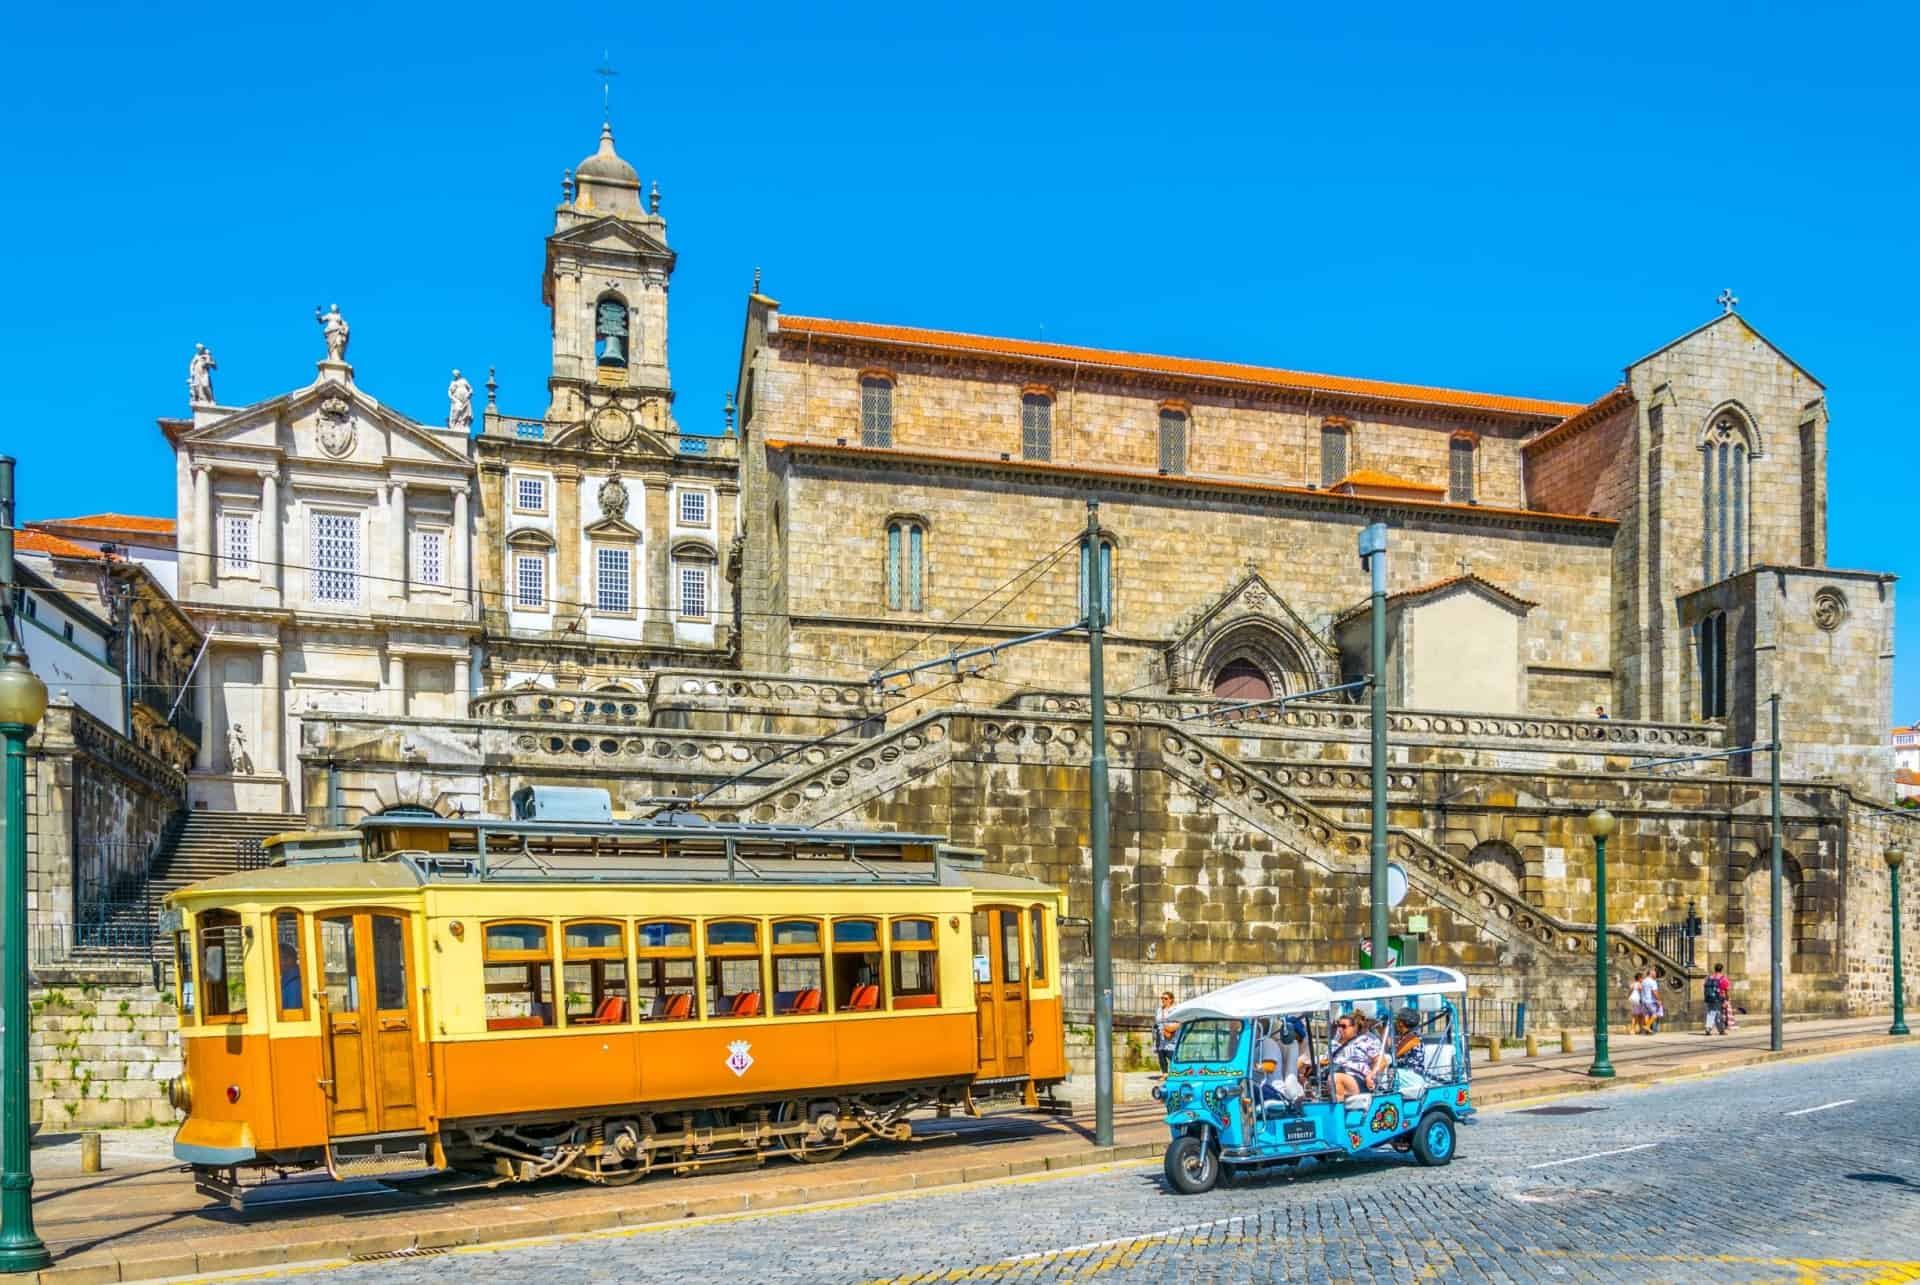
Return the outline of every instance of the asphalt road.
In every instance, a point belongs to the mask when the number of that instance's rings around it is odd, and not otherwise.
[[[1482,1115],[1460,1133],[1459,1159],[1444,1169],[1422,1169],[1406,1158],[1344,1163],[1179,1198],[1164,1189],[1157,1164],[1132,1163],[1067,1175],[1037,1175],[946,1192],[887,1196],[823,1206],[376,1262],[301,1274],[327,1282],[407,1282],[686,1279],[710,1281],[1048,1280],[1319,1281],[1920,1281],[1920,1117],[1910,1096],[1920,1073],[1920,1047],[1846,1054]]]

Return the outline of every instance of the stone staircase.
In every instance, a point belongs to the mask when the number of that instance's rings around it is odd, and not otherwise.
[[[832,755],[772,785],[755,784],[715,803],[715,818],[812,825],[852,822],[873,802],[968,758],[1084,765],[1088,760],[1085,722],[1071,715],[1001,709],[976,713],[947,710],[929,713],[858,747]],[[1240,760],[1175,722],[1150,718],[1109,718],[1111,769],[1154,768],[1327,873],[1364,877],[1369,849],[1367,828],[1334,819],[1277,782],[1269,769]],[[1594,926],[1564,921],[1488,880],[1414,831],[1396,827],[1389,831],[1392,856],[1406,870],[1412,889],[1501,945],[1505,954],[1543,954],[1574,977],[1592,968]],[[1686,966],[1631,933],[1613,927],[1608,935],[1614,967],[1626,974],[1637,968],[1653,968],[1667,984],[1676,1008],[1692,991]]]
[[[245,813],[191,811],[172,844],[158,855],[150,880],[152,899],[157,906],[167,895],[195,882],[264,864],[263,840],[275,834],[308,828],[306,818],[297,814]]]

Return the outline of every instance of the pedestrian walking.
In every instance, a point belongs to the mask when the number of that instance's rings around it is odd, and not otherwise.
[[[1159,1009],[1156,1014],[1154,1031],[1156,1052],[1162,1077],[1168,1072],[1179,1025],[1168,1020],[1168,1016],[1175,1003],[1175,997],[1171,991],[1161,993]]]
[[[1664,1007],[1660,997],[1660,989],[1656,972],[1648,970],[1643,986],[1647,1014],[1647,1034],[1658,1034],[1660,1021],[1664,1018]]]
[[[1634,973],[1629,989],[1630,1032],[1637,1035],[1645,1033],[1647,1018],[1644,984],[1645,972]]]
[[[1715,962],[1712,973],[1704,980],[1704,996],[1706,1008],[1705,1031],[1706,1035],[1725,1034],[1727,1030],[1729,983],[1722,964]]]

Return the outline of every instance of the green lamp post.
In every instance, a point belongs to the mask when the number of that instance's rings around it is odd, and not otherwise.
[[[1897,847],[1889,844],[1884,853],[1884,859],[1890,871],[1892,919],[1892,977],[1893,1021],[1888,1033],[1894,1036],[1908,1035],[1909,1031],[1904,1019],[1904,1005],[1901,933],[1900,869],[1904,853]]]
[[[20,646],[9,640],[0,654],[0,736],[4,736],[4,892],[0,912],[0,1020],[4,1020],[4,1035],[0,1039],[0,1272],[17,1273],[48,1267],[52,1258],[33,1227],[28,1088],[29,1025],[26,890],[26,742],[47,707],[47,686],[29,669]]]
[[[1592,1078],[1612,1078],[1615,1073],[1609,1059],[1608,1003],[1609,999],[1606,860],[1606,843],[1616,826],[1616,818],[1604,807],[1598,807],[1587,816],[1587,827],[1595,842],[1596,961],[1595,976],[1594,1057],[1586,1073]]]

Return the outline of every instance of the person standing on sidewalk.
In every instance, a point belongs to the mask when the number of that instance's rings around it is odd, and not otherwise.
[[[1706,1006],[1705,1031],[1706,1035],[1727,1034],[1727,1005],[1729,986],[1722,964],[1716,963],[1711,974],[1704,980],[1704,997]]]
[[[1644,985],[1645,972],[1636,972],[1633,976],[1629,989],[1630,1032],[1636,1035],[1645,1033],[1647,1022],[1647,1014]]]
[[[1168,1020],[1168,1016],[1175,1003],[1175,997],[1171,991],[1161,993],[1159,1008],[1156,1014],[1154,1031],[1155,1049],[1162,1077],[1168,1072],[1177,1034],[1178,1026]]]

